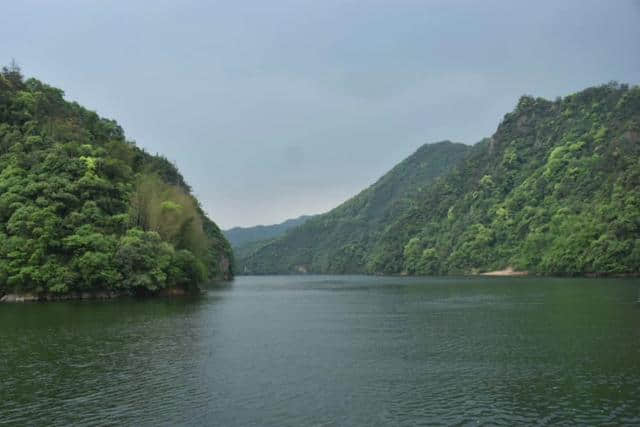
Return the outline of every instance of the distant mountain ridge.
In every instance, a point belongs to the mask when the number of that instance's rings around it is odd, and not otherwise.
[[[423,145],[413,154],[401,162],[372,185],[354,197],[327,213],[313,217],[302,225],[291,229],[283,236],[270,242],[264,242],[249,253],[236,253],[237,272],[244,273],[334,272],[338,273],[357,272],[365,272],[365,254],[370,250],[383,229],[385,223],[396,217],[409,206],[411,195],[417,193],[425,186],[454,167],[472,147],[459,143],[443,141],[436,143]]]
[[[451,151],[456,145],[427,145],[394,168],[374,185],[330,212],[319,216],[256,250],[247,258],[238,260],[239,271],[261,274],[302,272],[436,275],[447,274],[472,274],[509,268],[536,274],[580,275],[640,274],[640,87],[610,83],[551,101],[523,95],[514,111],[505,115],[493,136],[473,146]],[[422,168],[432,169],[429,176],[419,174]]]
[[[230,243],[232,247],[237,248],[252,243],[275,238],[281,236],[288,230],[302,224],[315,215],[303,215],[297,218],[289,219],[279,224],[267,225],[260,225],[249,227],[234,227],[227,230],[223,230],[223,233]]]

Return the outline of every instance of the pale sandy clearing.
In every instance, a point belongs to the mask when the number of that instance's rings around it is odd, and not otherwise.
[[[512,267],[508,267],[505,269],[501,270],[482,273],[481,274],[481,275],[490,276],[524,276],[528,275],[528,273],[524,271],[515,271]]]

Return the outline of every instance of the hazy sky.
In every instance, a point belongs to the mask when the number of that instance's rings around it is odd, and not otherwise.
[[[324,0],[194,1],[20,0],[3,2],[0,13],[0,61],[8,63],[13,56],[27,74],[64,89],[68,98],[121,123],[128,137],[152,153],[161,153],[176,163],[211,217],[222,227],[275,223],[294,216],[325,212],[375,181],[379,176],[424,143],[447,139],[471,144],[493,133],[502,116],[513,108],[522,93],[551,98],[612,80],[640,84],[640,1],[403,1],[336,1]]]

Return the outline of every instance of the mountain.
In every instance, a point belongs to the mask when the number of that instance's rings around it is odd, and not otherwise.
[[[358,196],[325,216],[318,217],[258,251],[245,262],[248,271],[257,273],[302,271],[341,273],[358,272],[396,274],[470,274],[510,268],[535,274],[581,275],[640,274],[640,98],[640,87],[610,83],[551,101],[527,96],[521,97],[514,111],[505,115],[493,136],[463,151],[464,158],[449,171],[410,195],[403,208],[389,211],[371,228],[360,220],[363,211]]]
[[[165,289],[192,288],[206,279],[231,277],[231,248],[218,227],[206,216],[178,170],[163,157],[151,155],[126,140],[122,129],[114,121],[105,119],[75,103],[64,101],[63,92],[34,79],[25,80],[17,67],[13,66],[0,71],[0,294],[15,293],[50,296],[97,292],[106,293],[155,294]]]
[[[250,227],[235,227],[228,230],[223,230],[223,233],[234,249],[252,243],[272,239],[282,235],[291,228],[301,225],[314,216],[308,215],[304,215],[294,219],[290,219],[278,224],[270,225],[261,225]]]
[[[291,229],[284,236],[263,244],[245,257],[237,257],[238,272],[249,273],[327,272],[338,273],[366,272],[367,255],[383,233],[385,225],[397,217],[410,206],[411,197],[437,178],[446,173],[458,163],[471,148],[467,145],[445,141],[437,143],[426,144],[387,173],[374,184],[349,200],[327,213],[313,217],[302,225]]]

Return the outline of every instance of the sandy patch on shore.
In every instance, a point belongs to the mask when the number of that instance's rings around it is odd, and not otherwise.
[[[528,273],[524,271],[515,271],[512,267],[508,267],[505,269],[501,270],[482,273],[481,274],[481,275],[490,276],[524,276],[528,275]]]

